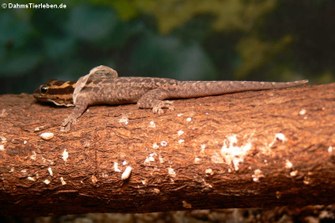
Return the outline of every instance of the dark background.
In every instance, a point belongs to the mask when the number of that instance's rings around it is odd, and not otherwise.
[[[288,81],[300,79],[308,79],[313,83],[321,83],[334,82],[335,76],[335,0],[306,0],[302,1],[282,0],[208,0],[204,1],[192,0],[177,0],[163,1],[141,0],[137,1],[125,0],[94,0],[86,1],[64,0],[62,1],[47,1],[48,4],[65,4],[67,9],[20,9],[0,8],[0,93],[10,93],[31,92],[42,83],[50,79],[76,80],[81,76],[87,74],[92,67],[103,64],[113,67],[123,76],[147,76],[170,77],[183,80],[245,80]],[[16,1],[20,4],[38,1]]]

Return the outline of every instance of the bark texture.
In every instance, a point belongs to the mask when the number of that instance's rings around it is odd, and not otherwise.
[[[97,212],[142,212],[243,207],[265,207],[281,205],[335,204],[335,84],[322,85],[280,90],[259,91],[230,94],[220,96],[174,101],[175,111],[168,110],[164,115],[152,114],[151,110],[140,110],[134,105],[90,107],[68,133],[60,132],[60,123],[71,113],[71,108],[61,108],[41,105],[35,102],[31,95],[0,95],[0,215],[40,215]],[[46,140],[41,137],[41,133],[53,133],[53,138]]]

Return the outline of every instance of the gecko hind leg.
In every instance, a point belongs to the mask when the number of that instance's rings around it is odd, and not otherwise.
[[[169,93],[166,90],[158,88],[153,90],[149,91],[145,94],[138,100],[137,105],[140,108],[148,109],[152,109],[153,113],[161,114],[165,113],[164,112],[163,108],[172,110],[174,109],[172,103],[174,102],[165,100],[163,100],[169,97]]]

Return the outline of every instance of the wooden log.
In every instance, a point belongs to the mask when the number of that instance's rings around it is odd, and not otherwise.
[[[60,124],[72,109],[41,105],[35,102],[31,95],[0,95],[0,215],[40,215],[86,213],[91,212],[144,212],[243,207],[265,207],[283,205],[331,204],[335,202],[335,83],[324,85],[277,90],[247,92],[218,96],[174,101],[175,111],[169,110],[163,115],[157,115],[148,110],[137,109],[136,105],[110,106],[92,106],[67,133],[60,131]]]

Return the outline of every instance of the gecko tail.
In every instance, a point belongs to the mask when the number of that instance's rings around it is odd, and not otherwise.
[[[247,81],[182,81],[178,83],[178,87],[171,96],[173,98],[185,98],[200,97],[225,94],[238,92],[251,91],[261,90],[278,89],[293,87],[303,85],[308,83],[308,80],[297,80],[299,81],[287,82],[269,82]]]

